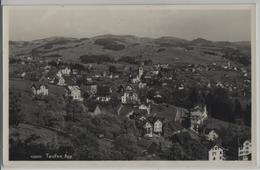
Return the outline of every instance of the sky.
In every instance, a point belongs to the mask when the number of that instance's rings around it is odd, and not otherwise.
[[[55,36],[59,36],[81,38],[92,37],[105,34],[126,35],[132,35],[144,37],[158,38],[162,36],[171,36],[191,40],[199,37],[215,41],[250,41],[250,22],[251,11],[247,9],[235,9],[231,10],[227,8],[223,9],[213,9],[205,8],[201,9],[179,8],[168,6],[83,6],[79,7],[73,6],[40,6],[36,7],[10,7],[9,12],[9,34],[10,40],[18,40],[27,41],[45,38]]]

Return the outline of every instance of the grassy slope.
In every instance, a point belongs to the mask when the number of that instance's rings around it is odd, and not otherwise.
[[[226,62],[219,56],[215,56],[203,54],[197,50],[189,51],[185,50],[184,46],[191,45],[190,43],[199,43],[196,45],[201,45],[201,43],[196,41],[192,42],[187,41],[180,39],[172,37],[164,37],[157,39],[143,38],[131,36],[124,36],[106,35],[102,35],[104,36],[99,36],[88,39],[79,39],[54,37],[40,40],[36,40],[31,42],[14,42],[10,43],[10,52],[11,56],[14,56],[25,53],[30,54],[33,49],[39,51],[40,56],[45,56],[53,54],[60,54],[65,60],[72,61],[79,61],[79,56],[89,54],[105,54],[112,57],[117,58],[124,56],[137,56],[142,55],[144,59],[151,59],[155,62],[162,62],[174,64],[183,63],[190,63],[199,64],[217,62],[222,63]],[[95,40],[100,39],[100,38],[111,39],[116,39],[125,46],[125,49],[116,51],[112,50],[104,49],[102,45],[95,44]],[[220,43],[215,43],[214,45],[222,47],[224,45],[217,45]],[[165,50],[158,53],[158,50],[163,48]],[[166,46],[161,44],[167,44]],[[50,44],[50,46],[46,46]],[[195,44],[191,44],[194,46]]]

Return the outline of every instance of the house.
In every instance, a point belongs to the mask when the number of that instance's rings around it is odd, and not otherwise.
[[[196,132],[197,133],[199,132],[199,128],[207,118],[207,110],[206,105],[203,107],[199,105],[197,105],[197,106],[191,109],[190,112],[190,118],[191,124],[190,129]]]
[[[208,151],[208,160],[211,161],[221,161],[225,160],[224,156],[224,152],[223,148],[219,146],[216,144]]]
[[[242,147],[241,145],[238,149],[238,159],[241,160],[248,161],[246,160],[251,160],[252,149],[251,145],[251,141],[249,140],[245,140],[242,145]]]
[[[71,71],[72,70],[67,67],[63,68],[65,69],[61,69],[62,76],[63,75],[67,76],[70,75]]]
[[[140,66],[138,72],[138,76],[140,80],[143,74],[144,74],[144,70],[142,66]]]
[[[81,91],[79,87],[77,86],[68,86],[66,90],[67,90],[67,95],[72,97],[73,100],[79,101],[83,101],[83,98],[81,96]]]
[[[138,98],[138,94],[134,92],[124,92],[124,94],[121,98],[121,102],[124,104],[133,104],[138,103],[139,99]]]
[[[163,126],[162,122],[158,119],[154,122],[154,133],[158,134],[160,136],[162,133],[162,126]]]
[[[145,120],[145,123],[143,127],[144,127],[145,132],[144,136],[151,137],[156,136],[158,136],[156,135],[161,136],[163,131],[163,123],[161,119],[157,117],[153,116],[154,117],[146,117],[148,118],[142,120]]]
[[[65,80],[61,75],[59,78],[58,76],[58,81],[57,85],[61,86],[65,86],[66,85]]]
[[[98,96],[96,99],[97,101],[102,102],[108,102],[112,99],[111,98],[110,96]]]
[[[61,71],[58,71],[56,75],[59,77],[62,77],[62,75]]]
[[[24,72],[21,74],[21,78],[24,78],[26,74],[26,72]]]
[[[128,85],[129,86],[126,86],[123,96],[121,96],[121,103],[124,104],[135,104],[139,102],[138,94],[137,94],[132,86]]]
[[[205,134],[206,132],[205,138],[206,136],[206,139],[210,141],[214,141],[214,140],[218,139],[219,135],[217,134],[216,130],[212,129],[206,129]]]
[[[111,105],[98,105],[100,104],[97,105],[94,107],[93,106],[92,110],[89,110],[91,115],[94,116],[96,116],[102,114],[113,114],[114,112],[114,111]],[[94,110],[93,109],[94,108]]]
[[[138,87],[140,89],[141,89],[145,88],[147,84],[145,83],[139,82]]]
[[[101,86],[97,86],[97,95],[96,100],[100,102],[109,102],[111,99],[110,94],[112,93],[112,89],[108,86],[103,85]]]
[[[98,85],[94,84],[87,87],[89,87],[89,92],[91,95],[95,95],[97,92],[97,86]]]
[[[42,84],[33,83],[31,87],[32,91],[34,95],[40,95],[47,96],[48,94],[48,89],[46,85]]]
[[[138,83],[140,82],[140,81],[139,77],[137,77],[139,76],[135,77],[132,79],[132,83],[135,83],[133,84]]]
[[[153,135],[153,128],[151,123],[147,121],[144,126],[145,132],[145,136],[152,137]]]

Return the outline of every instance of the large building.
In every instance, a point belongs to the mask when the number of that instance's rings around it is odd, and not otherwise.
[[[32,84],[31,88],[34,95],[41,95],[45,96],[48,95],[48,89],[46,85],[42,84],[38,84],[34,83],[35,84]]]
[[[238,159],[241,160],[251,160],[252,149],[251,146],[251,141],[249,140],[247,140],[243,142],[242,147],[241,145],[238,149]]]
[[[224,152],[223,148],[217,145],[215,145],[212,147],[211,148],[208,153],[208,157],[209,161],[221,161],[225,160],[224,156]]]
[[[68,86],[66,90],[67,90],[67,95],[72,97],[73,100],[79,101],[83,101],[83,98],[81,96],[81,91],[79,87],[77,86]]]

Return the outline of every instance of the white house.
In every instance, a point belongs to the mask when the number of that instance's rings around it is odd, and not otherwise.
[[[138,101],[138,97],[137,93],[133,92],[124,92],[124,94],[125,95],[121,96],[121,102],[124,104],[128,104],[126,103],[131,104],[138,102],[139,100]]]
[[[251,160],[251,156],[252,152],[251,141],[249,140],[245,140],[247,141],[244,141],[243,145],[238,148],[238,159],[241,160]]]
[[[145,83],[139,82],[138,87],[140,89],[141,89],[145,88],[147,84]]]
[[[61,86],[65,86],[66,85],[65,80],[61,75],[59,78],[58,76],[58,81],[57,85]]]
[[[144,72],[144,71],[142,66],[140,66],[138,72],[138,76],[140,80],[142,76]]]
[[[133,86],[132,88],[129,84],[125,89],[125,91],[123,95],[122,97],[121,95],[121,103],[126,104],[131,104],[139,102],[138,95],[136,92],[134,92]]]
[[[210,161],[223,161],[225,159],[224,156],[224,151],[220,146],[216,145],[215,145],[209,150],[208,155],[209,162]]]
[[[68,86],[68,91],[69,89],[68,94],[68,95],[72,97],[73,100],[82,101],[83,101],[83,98],[81,96],[81,91],[79,87],[77,86]]]
[[[154,124],[154,133],[158,134],[159,135],[163,134],[162,133],[162,125],[163,125],[161,121],[159,119],[155,121]]]
[[[56,75],[59,77],[62,77],[62,75],[61,71],[58,71]]]
[[[48,90],[46,86],[42,84],[38,85],[34,84],[31,86],[32,91],[34,95],[40,95],[47,96],[48,94]]]
[[[153,128],[151,123],[150,122],[146,122],[144,126],[145,132],[145,136],[152,137],[153,135]]]
[[[108,102],[112,99],[111,98],[110,96],[100,96],[96,97],[96,100],[100,102]]]
[[[24,78],[26,74],[26,72],[23,72],[21,75],[22,78]]]
[[[66,76],[70,75],[71,71],[71,69],[70,69],[67,67],[63,69],[62,68],[61,73]]]
[[[206,134],[206,139],[210,141],[214,141],[214,140],[218,139],[219,135],[217,134],[215,130],[211,130],[207,133],[209,134]]]
[[[133,84],[138,83],[140,82],[140,81],[139,77],[138,76],[132,79],[132,83],[135,83]]]

